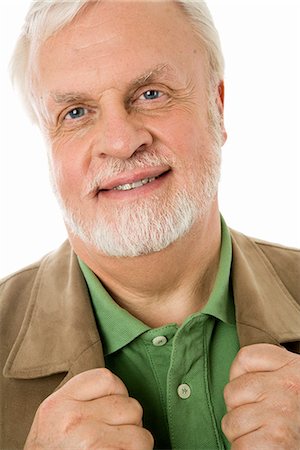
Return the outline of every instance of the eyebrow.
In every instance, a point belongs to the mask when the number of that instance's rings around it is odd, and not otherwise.
[[[132,81],[131,85],[134,87],[138,87],[145,84],[146,83],[150,83],[155,80],[159,77],[164,76],[174,76],[175,74],[175,69],[170,65],[166,63],[164,64],[160,64],[148,70],[142,74],[142,75]]]
[[[90,96],[90,95],[83,92],[71,91],[69,92],[64,93],[58,92],[51,92],[50,95],[51,99],[57,104],[79,103],[83,101],[84,100],[86,101]]]
[[[149,69],[129,83],[129,92],[140,87],[147,83],[151,83],[157,81],[158,77],[162,78],[166,76],[174,77],[175,73],[175,69],[171,65],[167,64],[160,64],[150,69]],[[57,92],[53,91],[49,93],[51,98],[57,105],[63,104],[76,103],[80,103],[84,101],[91,100],[91,94],[86,92],[75,91],[65,92]]]

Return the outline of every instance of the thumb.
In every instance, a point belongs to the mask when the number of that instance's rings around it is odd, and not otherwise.
[[[230,371],[230,381],[246,373],[253,372],[268,372],[278,370],[291,362],[291,360],[295,358],[295,355],[285,349],[285,348],[270,344],[253,344],[242,348],[238,353],[232,364]]]
[[[115,375],[109,370],[105,368],[99,368],[83,372],[70,380],[61,388],[55,393],[78,401],[89,401],[111,395],[121,395],[128,396],[128,392],[126,387],[122,380]]]

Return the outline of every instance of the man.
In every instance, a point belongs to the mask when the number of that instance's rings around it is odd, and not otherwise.
[[[58,251],[4,281],[1,288],[3,367],[3,419],[1,448],[39,448],[198,449],[300,449],[300,357],[299,252],[248,238],[228,229],[219,212],[217,197],[220,162],[220,149],[226,138],[223,120],[224,90],[222,57],[216,31],[204,2],[89,1],[63,2],[54,1],[33,3],[14,58],[14,73],[23,91],[32,115],[38,121],[49,147],[49,161],[53,185],[63,212],[69,239]]]

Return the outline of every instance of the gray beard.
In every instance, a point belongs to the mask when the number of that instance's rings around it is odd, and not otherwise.
[[[210,155],[210,159],[203,161],[202,170],[192,192],[184,187],[166,199],[156,196],[138,201],[128,206],[124,205],[113,211],[109,211],[109,220],[105,215],[105,211],[99,212],[93,221],[87,221],[81,213],[68,206],[67,202],[59,198],[65,222],[71,232],[83,241],[105,255],[117,257],[134,257],[161,251],[185,235],[196,221],[200,221],[206,214],[216,196],[220,174],[220,151],[214,150]]]

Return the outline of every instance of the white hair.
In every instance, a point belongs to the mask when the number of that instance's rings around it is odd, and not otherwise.
[[[102,0],[39,0],[32,3],[27,15],[25,21],[21,34],[17,42],[11,61],[11,74],[13,82],[20,92],[21,96],[28,111],[33,121],[38,122],[37,114],[34,106],[31,82],[31,69],[35,54],[42,43],[73,20],[75,16],[87,6],[90,1],[99,2]],[[207,55],[208,63],[209,88],[210,93],[224,77],[224,61],[218,33],[214,25],[209,9],[203,0],[175,0],[180,6],[188,17],[196,35],[199,36]]]

